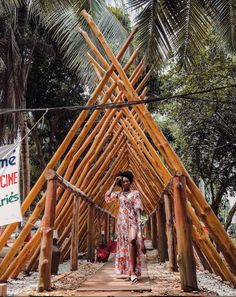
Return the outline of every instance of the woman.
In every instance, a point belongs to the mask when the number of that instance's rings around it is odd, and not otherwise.
[[[143,208],[139,192],[136,190],[131,190],[131,185],[133,181],[133,176],[132,172],[128,171],[123,171],[118,174],[114,182],[106,193],[105,197],[105,201],[109,203],[115,200],[119,200],[119,212],[118,212],[116,229],[117,235],[117,249],[115,265],[115,269],[116,273],[121,274],[129,274],[129,279],[133,282],[137,282],[137,277],[141,275],[141,253],[140,244],[137,239],[138,239],[138,233],[140,226],[140,212]],[[118,192],[113,192],[115,185],[118,185],[122,190]]]

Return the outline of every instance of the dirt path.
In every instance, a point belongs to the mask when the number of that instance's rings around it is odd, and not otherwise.
[[[106,264],[104,267],[102,263],[90,263],[85,260],[80,260],[78,271],[70,272],[69,269],[69,262],[60,265],[60,275],[54,276],[52,281],[54,290],[50,292],[44,292],[40,293],[36,291],[38,278],[38,273],[34,273],[29,277],[23,277],[16,281],[12,281],[9,285],[8,295],[55,296],[158,296],[228,296],[236,296],[236,289],[234,289],[224,282],[220,281],[217,277],[205,272],[198,271],[197,276],[198,284],[200,291],[188,293],[182,292],[181,287],[179,274],[178,272],[174,273],[168,272],[164,264],[157,263],[153,264],[148,263],[147,266],[149,281],[147,275],[143,277],[139,284],[135,285],[131,285],[120,278],[114,279],[115,277],[113,273],[114,262]],[[96,292],[91,290],[89,292],[85,290],[81,291],[80,289],[82,282],[94,285],[94,284],[101,282],[101,279],[105,279],[104,285],[107,291],[101,291]],[[111,289],[112,281],[119,286],[121,290],[112,291]],[[142,290],[142,285],[147,287],[147,280],[151,290]],[[108,275],[104,277],[105,273]],[[124,290],[122,293],[122,287]],[[94,283],[92,283],[94,278]]]

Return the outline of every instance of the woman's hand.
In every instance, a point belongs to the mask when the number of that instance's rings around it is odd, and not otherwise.
[[[121,182],[122,181],[122,177],[121,176],[117,176],[115,180],[115,184],[117,184]]]
[[[118,182],[119,183],[122,179],[122,177],[121,176],[117,176],[115,179],[115,180],[109,189],[106,194],[107,196],[111,196],[110,195],[112,192],[115,186],[115,184],[116,186]]]

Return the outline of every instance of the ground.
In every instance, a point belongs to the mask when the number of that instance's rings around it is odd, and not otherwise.
[[[236,289],[231,288],[228,283],[223,282],[218,278],[205,271],[198,270],[197,275],[199,292],[184,293],[181,289],[180,278],[178,272],[174,273],[169,272],[166,268],[166,264],[158,263],[148,263],[148,273],[150,278],[151,292],[135,293],[129,294],[129,296],[188,296],[236,296]],[[22,274],[19,280],[10,281],[8,285],[8,295],[49,296],[86,296],[77,290],[76,290],[84,280],[86,280],[87,276],[91,275],[97,271],[99,275],[101,271],[102,263],[90,263],[85,260],[79,260],[79,267],[78,271],[70,272],[70,263],[68,262],[60,265],[59,275],[53,276],[52,283],[54,289],[50,292],[46,292],[40,293],[36,291],[38,278],[38,273],[34,273],[29,277],[23,276]],[[109,292],[103,294],[99,293],[99,296],[111,296]],[[127,296],[128,295],[124,291],[122,296]],[[117,291],[113,296],[117,295],[121,296]]]

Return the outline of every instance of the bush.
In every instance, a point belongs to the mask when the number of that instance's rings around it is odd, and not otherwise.
[[[236,237],[236,224],[234,223],[232,224],[231,224],[228,230],[228,234],[232,237]]]

